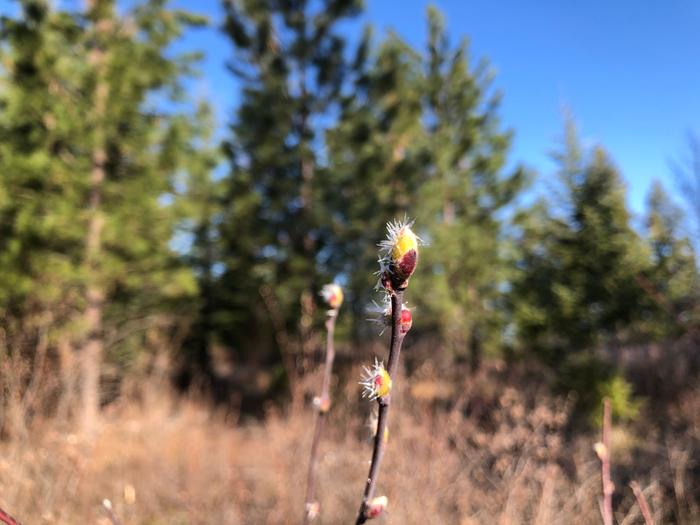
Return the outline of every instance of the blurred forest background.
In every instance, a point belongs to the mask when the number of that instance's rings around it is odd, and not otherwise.
[[[96,523],[107,519],[99,504],[108,497],[125,523],[295,523],[303,514],[303,484],[313,419],[309,401],[318,389],[325,308],[318,295],[323,284],[337,280],[347,296],[338,319],[335,401],[320,467],[321,524],[353,520],[370,449],[365,426],[367,406],[359,401],[358,367],[385,351],[385,341],[366,317],[375,295],[378,245],[388,220],[409,216],[426,244],[406,299],[414,309],[414,328],[407,337],[398,415],[382,480],[391,502],[387,523],[599,523],[599,474],[595,453],[602,398],[610,398],[614,412],[613,459],[616,521],[644,523],[628,482],[639,481],[659,523],[700,523],[700,275],[696,251],[700,246],[700,141],[689,131],[685,152],[669,169],[676,188],[653,184],[643,217],[632,216],[613,151],[579,139],[573,111],[564,111],[560,139],[551,144],[556,173],[541,173],[515,166],[509,154],[514,132],[500,123],[500,94],[487,59],[472,56],[466,40],[449,32],[438,9],[427,11],[428,42],[418,49],[393,32],[379,38],[368,27],[360,39],[347,40],[340,27],[363,10],[360,0],[225,0],[225,21],[171,8],[165,0],[117,6],[113,0],[91,0],[74,9],[46,0],[15,1],[0,23],[0,506],[27,523]],[[188,89],[205,49],[182,49],[182,34],[206,24],[221,28],[230,42],[229,71],[241,88],[229,115],[220,115]],[[222,142],[214,132],[221,123],[228,125]]]

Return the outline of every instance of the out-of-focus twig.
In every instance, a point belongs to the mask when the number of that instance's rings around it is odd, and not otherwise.
[[[606,398],[603,403],[603,417],[602,442],[598,442],[594,446],[595,451],[601,462],[601,473],[602,491],[603,497],[600,509],[604,525],[613,525],[612,497],[614,490],[614,485],[611,479],[611,473],[610,458],[611,454],[610,443],[611,419],[611,411],[610,400]]]
[[[329,391],[335,354],[334,343],[334,333],[338,310],[337,306],[328,310],[326,322],[327,339],[324,370],[320,397],[314,400],[317,413],[310,457],[307,479],[307,490],[305,502],[305,510],[303,524],[307,524],[316,517],[319,512],[319,503],[315,500],[316,470],[318,459],[318,450],[326,419],[331,403]],[[335,292],[340,293],[342,298],[342,292]]]
[[[21,525],[20,522],[5,512],[4,510],[0,509],[0,522],[1,522],[7,525]]]
[[[633,481],[629,484],[634,494],[645,522],[645,525],[653,525],[653,520],[649,505],[638,482]]]

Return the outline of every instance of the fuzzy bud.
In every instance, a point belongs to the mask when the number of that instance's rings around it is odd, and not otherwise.
[[[380,496],[374,498],[366,503],[364,514],[366,518],[371,519],[378,517],[385,511],[388,505],[388,498],[385,496]]]
[[[306,511],[309,521],[313,520],[319,515],[320,511],[320,503],[317,501],[306,504]]]
[[[326,413],[330,410],[331,402],[328,397],[320,398],[322,397],[315,396],[313,399],[313,406],[321,413]]]
[[[595,452],[600,460],[603,461],[607,458],[608,453],[607,448],[602,442],[596,442],[593,447]]]
[[[381,398],[388,396],[391,390],[392,382],[391,378],[382,364],[375,359],[375,364],[371,367],[364,367],[362,380],[358,383],[363,386],[363,397],[367,397],[371,400]]]
[[[344,299],[342,288],[337,284],[333,283],[324,285],[320,293],[327,305],[333,310],[338,310],[342,304]]]
[[[411,228],[411,223],[396,221],[387,225],[387,238],[379,244],[383,253],[380,259],[380,281],[382,286],[389,291],[405,289],[411,276],[414,272],[417,264],[419,239]]]
[[[404,306],[402,306],[400,321],[400,325],[401,333],[405,334],[411,329],[412,325],[412,313],[410,309]]]

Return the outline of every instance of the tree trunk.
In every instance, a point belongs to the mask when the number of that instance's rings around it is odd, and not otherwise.
[[[87,434],[94,433],[98,421],[100,402],[100,374],[103,351],[103,319],[104,293],[101,285],[99,268],[100,264],[102,232],[104,222],[101,210],[106,157],[104,123],[108,93],[105,71],[105,53],[99,42],[88,58],[95,74],[95,86],[93,112],[95,126],[93,132],[92,168],[90,175],[90,191],[88,205],[89,216],[85,249],[85,265],[87,273],[86,299],[87,303],[84,313],[84,321],[85,335],[80,353],[81,383],[81,428]],[[103,19],[94,21],[98,42],[100,35],[109,27]],[[89,2],[88,9],[95,8],[95,2]]]

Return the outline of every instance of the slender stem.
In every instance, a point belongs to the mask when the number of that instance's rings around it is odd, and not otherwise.
[[[310,455],[307,479],[307,489],[305,501],[305,510],[303,524],[306,525],[311,521],[312,517],[310,510],[315,501],[316,469],[318,461],[318,450],[320,441],[325,425],[326,416],[330,406],[330,396],[329,392],[333,365],[335,355],[334,342],[334,336],[335,324],[337,316],[337,310],[333,309],[328,311],[328,316],[326,321],[327,337],[324,372],[322,382],[320,401],[317,414]]]
[[[611,480],[611,473],[610,460],[611,454],[610,441],[611,419],[611,413],[610,400],[606,398],[604,401],[602,440],[605,452],[601,460],[601,473],[603,497],[602,514],[604,525],[613,525],[612,497],[614,490],[614,486]]]
[[[364,524],[367,520],[365,513],[368,502],[373,499],[380,465],[384,454],[386,443],[384,438],[388,422],[388,416],[392,393],[387,396],[378,398],[378,419],[370,468],[362,500],[355,525]],[[395,389],[400,351],[405,334],[402,333],[400,324],[404,290],[393,292],[391,297],[392,311],[392,317],[390,351],[387,367],[387,371],[392,380],[392,390]]]
[[[630,486],[633,491],[646,525],[653,525],[653,520],[649,505],[640,486],[637,481],[630,482]]]
[[[5,510],[0,509],[0,522],[1,522],[7,525],[20,525],[20,523],[11,516],[4,511]]]

